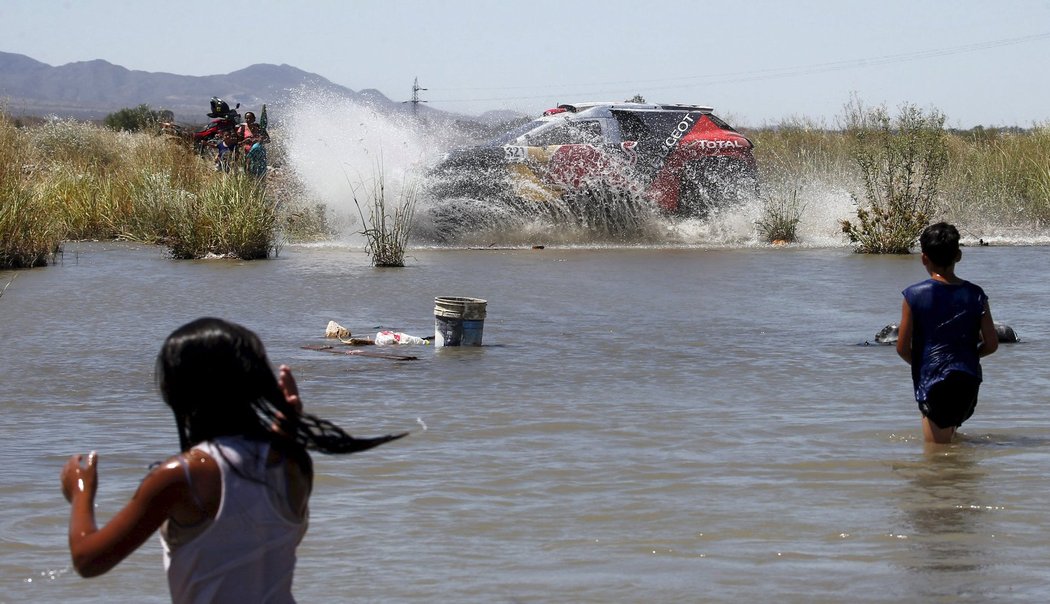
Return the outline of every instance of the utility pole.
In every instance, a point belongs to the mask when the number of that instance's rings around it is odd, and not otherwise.
[[[415,77],[412,89],[412,97],[410,101],[405,101],[412,103],[412,113],[414,118],[418,118],[418,104],[428,102],[419,98],[419,92],[428,90],[419,86],[418,81],[418,77]]]

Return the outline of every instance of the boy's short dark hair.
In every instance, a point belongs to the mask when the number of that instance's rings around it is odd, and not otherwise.
[[[960,236],[956,227],[945,222],[938,222],[925,228],[919,238],[922,253],[926,254],[930,261],[938,266],[945,267],[955,264],[960,248]]]

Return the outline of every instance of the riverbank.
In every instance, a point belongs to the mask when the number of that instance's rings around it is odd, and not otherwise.
[[[21,127],[0,113],[0,267],[31,267],[47,263],[65,240],[123,240],[167,245],[175,257],[233,256],[262,259],[276,254],[283,241],[320,241],[333,235],[324,201],[313,198],[282,154],[279,135],[274,136],[271,155],[273,167],[264,188],[251,179],[214,172],[214,166],[173,141],[146,133],[117,133],[92,124],[59,120]],[[1050,223],[1050,126],[1022,130],[979,129],[948,133],[949,166],[941,181],[936,218],[954,222],[974,238],[987,238],[989,229],[1042,230]],[[798,120],[778,126],[745,132],[754,142],[761,175],[762,196],[768,199],[801,199],[803,213],[813,192],[831,187],[863,199],[861,177],[851,152],[851,135]],[[848,210],[833,220],[853,218]],[[374,165],[358,171],[371,174]]]

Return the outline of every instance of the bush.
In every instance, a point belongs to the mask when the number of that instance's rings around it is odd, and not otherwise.
[[[935,212],[939,181],[947,166],[948,156],[947,136],[943,128],[945,116],[935,109],[927,113],[911,105],[903,104],[896,119],[892,119],[884,107],[865,109],[858,100],[847,107],[847,135],[853,144],[853,156],[860,169],[868,208],[857,207],[857,225],[847,220],[841,221],[842,230],[860,253],[907,253]]]
[[[152,110],[147,104],[141,104],[135,108],[124,108],[105,117],[103,123],[107,128],[117,131],[126,131],[133,132],[154,130],[157,126],[169,112]]]

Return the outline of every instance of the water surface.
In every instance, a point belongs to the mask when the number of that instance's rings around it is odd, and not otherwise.
[[[1048,518],[1050,446],[1046,408],[1049,285],[1041,278],[1018,278],[1045,273],[1046,246],[966,248],[958,273],[986,287],[996,319],[1012,325],[1025,340],[986,359],[981,401],[959,444],[925,450],[907,368],[890,347],[860,345],[899,316],[900,289],[925,277],[917,256],[863,256],[842,248],[563,248],[499,250],[414,249],[405,269],[373,269],[358,248],[291,246],[270,262],[172,261],[158,248],[99,243],[67,245],[60,265],[19,273],[0,301],[0,408],[2,412],[0,602],[168,602],[156,538],[103,578],[81,580],[70,568],[66,541],[67,505],[59,494],[58,471],[69,453],[100,451],[99,518],[105,520],[130,496],[149,463],[177,451],[174,423],[153,387],[152,363],[163,338],[176,326],[204,314],[241,322],[261,334],[273,361],[294,366],[308,409],[364,436],[412,428],[410,438],[352,457],[319,457],[309,532],[301,548],[294,590],[300,601],[436,602],[1043,601],[1050,600]],[[366,337],[383,328],[432,335],[434,296],[472,296],[489,300],[483,347],[476,349],[413,348],[413,362],[332,355],[300,348],[318,342],[331,319]],[[0,287],[14,273],[0,271]]]

